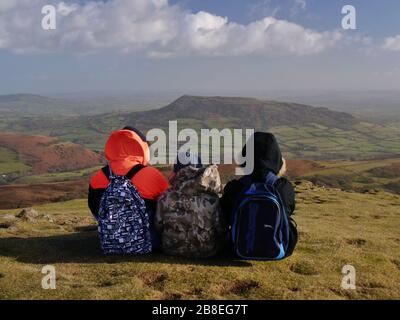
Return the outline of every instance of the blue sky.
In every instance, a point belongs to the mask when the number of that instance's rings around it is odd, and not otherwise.
[[[256,18],[260,18],[264,12],[273,12],[273,9],[280,7],[281,8],[276,15],[278,18],[287,19],[318,30],[324,30],[336,28],[340,26],[341,17],[339,13],[344,5],[350,4],[355,6],[358,12],[358,27],[360,32],[373,36],[387,36],[400,33],[400,1],[394,0],[306,0],[306,11],[300,11],[296,14],[291,14],[291,9],[294,5],[294,1],[280,0],[272,0],[268,1],[258,0],[174,0],[169,2],[180,4],[194,11],[198,11],[205,10],[223,16],[228,16],[231,20],[243,23],[248,23]],[[251,9],[256,6],[262,10],[258,13]]]
[[[63,92],[90,91],[128,91],[228,92],[275,90],[397,90],[400,77],[400,0],[349,0],[169,0],[109,0],[94,7],[85,1],[28,0],[2,0],[0,7],[0,94],[23,92],[49,94]],[[50,3],[57,7],[57,30],[44,32],[41,28],[41,6]],[[341,30],[341,8],[347,4],[355,6],[357,13],[357,30]]]

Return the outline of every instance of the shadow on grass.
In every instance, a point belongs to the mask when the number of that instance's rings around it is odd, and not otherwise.
[[[86,231],[63,235],[43,237],[20,238],[18,237],[0,238],[0,256],[11,257],[22,263],[43,264],[70,263],[115,263],[128,262],[149,263],[153,262],[158,263],[201,265],[206,266],[227,266],[244,267],[251,266],[250,262],[235,260],[234,256],[227,249],[223,254],[218,257],[210,259],[192,259],[169,256],[159,253],[153,253],[149,255],[139,256],[104,256],[100,250],[97,232],[93,231]]]

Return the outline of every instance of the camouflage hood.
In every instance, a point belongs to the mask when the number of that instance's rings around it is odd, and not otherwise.
[[[200,168],[195,168],[191,166],[186,167],[180,170],[172,180],[171,183],[171,189],[180,193],[193,195],[199,192],[204,192],[221,195],[222,191],[222,185],[217,165],[210,165]]]

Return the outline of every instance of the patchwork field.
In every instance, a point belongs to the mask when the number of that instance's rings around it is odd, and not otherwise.
[[[297,196],[298,204],[295,217],[300,231],[299,244],[293,256],[285,261],[272,263],[239,261],[228,254],[209,260],[178,259],[160,254],[138,257],[104,257],[100,251],[94,222],[88,211],[85,200],[78,200],[34,207],[40,215],[28,221],[13,216],[21,210],[0,210],[0,299],[209,299],[400,299],[400,240],[398,231],[400,226],[400,197],[389,193],[363,194],[344,192],[335,189],[321,188],[306,182],[297,184]],[[45,290],[41,289],[42,267],[48,264],[54,265],[57,273],[57,290]],[[342,267],[349,264],[356,268],[356,290],[341,289]]]
[[[61,141],[57,138],[39,135],[18,134],[7,132],[0,132],[0,185],[42,183],[55,182],[80,179],[87,179],[88,176],[102,165],[104,161],[101,153],[97,153],[82,146],[82,145]]]
[[[334,161],[316,161],[300,159],[287,159],[288,176],[293,181],[301,179],[311,181],[317,185],[327,187],[332,187],[347,191],[370,193],[381,190],[400,195],[400,157],[357,161],[342,160]],[[15,180],[10,184],[0,186],[0,209],[17,208],[21,206],[30,206],[50,202],[56,202],[60,199],[69,200],[86,196],[89,177],[101,167],[95,167],[76,171],[32,175],[23,175]],[[220,165],[219,170],[223,183],[236,178],[234,174],[235,165]],[[170,166],[157,166],[167,178],[171,170]]]
[[[389,155],[400,154],[400,127],[393,125],[381,125],[365,123],[359,123],[346,130],[335,128],[331,128],[317,124],[310,126],[284,126],[271,128],[270,131],[276,135],[283,149],[289,158],[303,158],[323,160],[332,159],[366,159],[384,155]]]
[[[31,167],[21,162],[19,157],[17,153],[12,151],[12,150],[2,147],[0,147],[0,175],[3,175],[15,172],[23,173],[31,170]]]
[[[15,179],[12,183],[12,185],[19,184],[29,184],[48,183],[68,181],[77,180],[88,180],[90,176],[96,172],[102,166],[97,166],[89,168],[75,171],[69,171],[57,173],[46,173],[38,175],[28,175]]]
[[[383,190],[395,193],[400,195],[400,157],[395,158],[385,158],[361,161],[320,161],[315,163],[320,167],[309,172],[305,171],[297,175],[290,171],[290,162],[289,165],[289,174],[293,177],[306,179],[320,185],[339,188],[350,191],[367,192],[374,190]]]
[[[264,131],[270,131],[276,134],[288,158],[302,158],[323,160],[342,159],[366,159],[383,155],[389,155],[400,154],[400,126],[398,122],[390,123],[385,122],[381,124],[364,122],[350,114],[293,103],[288,103],[273,101],[265,101],[249,98],[183,96],[161,109],[137,112],[112,112],[104,114],[89,116],[49,116],[45,114],[39,117],[32,117],[8,118],[4,121],[0,121],[0,128],[6,131],[39,134],[56,137],[63,141],[69,141],[83,145],[93,150],[101,151],[110,132],[128,125],[134,126],[145,132],[154,128],[159,128],[168,131],[169,121],[177,121],[179,130],[190,128],[198,132],[202,129],[246,128]]]
[[[87,149],[80,145],[69,142],[63,142],[53,137],[34,135],[7,133],[0,133],[0,146],[12,151],[18,155],[20,161],[31,166],[34,174],[71,171],[95,166],[100,164],[102,160],[101,155]]]

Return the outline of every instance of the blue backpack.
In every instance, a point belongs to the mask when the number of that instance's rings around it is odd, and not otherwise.
[[[98,220],[99,225],[98,229],[101,247],[105,255],[109,255],[113,254],[120,255],[133,255],[146,254],[152,252],[152,247],[149,216],[146,210],[146,206],[144,201],[131,181],[132,177],[145,166],[138,165],[131,170],[126,176],[120,176],[114,175],[109,167],[107,167],[110,182],[101,199]]]
[[[265,183],[253,183],[249,189],[244,191],[235,208],[232,218],[232,238],[236,254],[242,259],[251,260],[280,260],[285,258],[289,243],[289,222],[279,194],[274,187],[275,183],[279,178],[271,172],[267,176]]]

